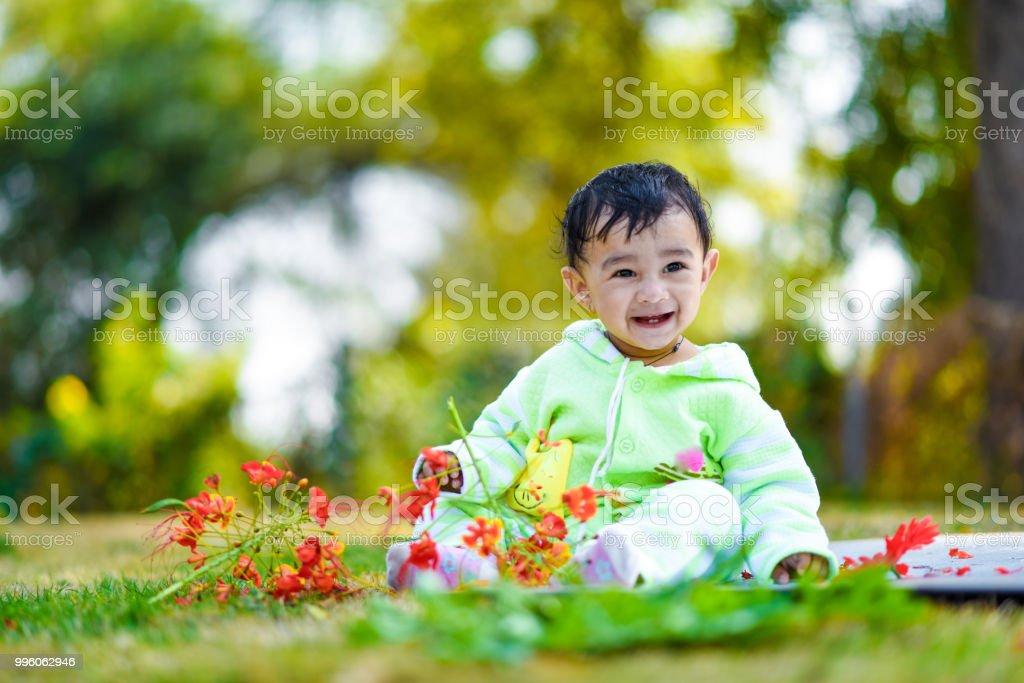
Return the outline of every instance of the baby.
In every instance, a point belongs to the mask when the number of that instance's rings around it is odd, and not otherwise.
[[[744,549],[746,568],[759,583],[786,583],[807,572],[826,579],[837,572],[837,563],[817,515],[819,496],[815,481],[780,413],[767,406],[745,353],[733,343],[695,344],[684,335],[697,316],[701,298],[719,263],[702,197],[684,176],[671,166],[653,162],[624,164],[603,171],[572,195],[561,226],[567,265],[560,270],[566,287],[595,318],[568,325],[560,342],[522,370],[480,416],[469,433],[470,449],[460,440],[441,448],[451,455],[434,514],[417,522],[414,535],[428,530],[438,549],[437,570],[408,567],[409,544],[394,544],[388,552],[388,581],[396,589],[414,585],[424,573],[434,572],[447,587],[498,576],[494,557],[481,558],[461,541],[475,516],[494,517],[483,503],[498,500],[506,534],[527,538],[546,507],[539,501],[560,500],[561,489],[537,496],[536,468],[529,466],[540,430],[557,446],[563,472],[562,490],[585,484],[606,492],[599,513],[584,523],[567,517],[574,558],[586,583],[631,586],[669,583],[712,575],[717,564]],[[666,477],[666,470],[682,452],[696,454],[695,472],[688,477]],[[421,456],[414,468],[414,480],[438,475]]]

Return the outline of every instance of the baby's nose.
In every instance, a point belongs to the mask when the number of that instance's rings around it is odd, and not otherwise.
[[[637,293],[637,297],[640,302],[649,303],[654,303],[662,300],[668,298],[668,290],[663,284],[657,281],[649,281],[641,285]]]

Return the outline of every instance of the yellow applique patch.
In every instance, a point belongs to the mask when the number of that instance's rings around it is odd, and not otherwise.
[[[562,518],[562,496],[566,487],[573,450],[573,443],[565,438],[554,441],[559,445],[542,449],[539,438],[533,438],[529,443],[525,454],[527,463],[525,470],[507,493],[507,503],[515,510],[540,517],[549,512],[553,512]]]

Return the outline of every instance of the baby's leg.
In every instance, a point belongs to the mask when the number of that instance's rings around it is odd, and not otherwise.
[[[707,480],[687,480],[670,484],[654,491],[627,517],[602,529],[595,539],[582,545],[574,559],[580,566],[587,583],[615,584],[632,588],[641,577],[645,584],[669,583],[709,575],[717,562],[738,552],[741,539],[741,514],[735,498],[721,485]]]
[[[390,587],[396,590],[411,588],[430,580],[422,578],[426,574],[434,574],[434,582],[447,589],[454,589],[465,583],[476,580],[493,581],[499,576],[494,556],[482,558],[473,550],[461,547],[438,544],[436,548],[438,555],[437,570],[420,569],[407,563],[410,553],[410,543],[395,543],[389,549],[387,555],[387,580]]]
[[[493,517],[493,513],[483,506],[458,501],[458,507],[452,503],[458,498],[442,496],[437,499],[433,517],[427,512],[427,518],[418,520],[411,535],[418,539],[426,531],[437,545],[438,563],[436,572],[421,570],[405,563],[409,556],[411,543],[396,543],[390,547],[387,556],[387,576],[389,586],[396,590],[409,588],[424,579],[418,578],[425,573],[434,573],[444,588],[453,589],[464,583],[476,580],[494,580],[499,575],[494,557],[481,558],[474,550],[465,549],[462,538],[475,516]]]

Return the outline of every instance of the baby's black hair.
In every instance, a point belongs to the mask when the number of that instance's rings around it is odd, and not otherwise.
[[[587,261],[583,256],[584,245],[594,238],[605,240],[611,228],[624,218],[627,220],[626,240],[641,232],[655,222],[668,210],[678,208],[684,210],[695,223],[704,254],[711,248],[711,229],[704,200],[696,189],[683,174],[670,165],[654,161],[641,163],[626,163],[604,170],[575,192],[569,202],[562,221],[562,251],[567,255],[569,266],[576,267],[580,261]],[[609,218],[598,228],[602,216],[607,210]]]

